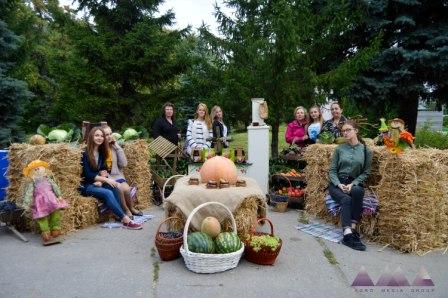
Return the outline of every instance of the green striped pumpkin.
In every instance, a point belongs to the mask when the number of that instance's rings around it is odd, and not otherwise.
[[[215,249],[215,245],[212,238],[207,234],[202,232],[196,232],[189,234],[187,237],[187,242],[189,250],[193,252],[200,253],[204,253],[209,254],[213,253]]]
[[[221,232],[215,239],[216,252],[219,253],[231,253],[237,251],[241,248],[242,244],[238,236],[235,232]]]

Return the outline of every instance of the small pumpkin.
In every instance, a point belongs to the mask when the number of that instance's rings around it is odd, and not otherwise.
[[[46,139],[42,135],[36,134],[32,136],[31,136],[29,140],[29,144],[34,145],[42,145],[46,143]]]
[[[214,217],[208,216],[210,217],[206,217],[202,222],[201,227],[201,232],[208,234],[210,237],[214,238],[220,234],[221,230],[221,226],[218,220]]]
[[[237,169],[234,163],[230,159],[220,156],[216,156],[212,158],[207,160],[203,165],[200,170],[201,179],[202,183],[212,180],[218,181],[221,179],[223,179],[234,185],[237,179]]]

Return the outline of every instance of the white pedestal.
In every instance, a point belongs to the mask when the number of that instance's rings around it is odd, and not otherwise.
[[[261,126],[247,126],[248,134],[248,162],[253,165],[247,168],[247,176],[252,178],[256,180],[262,190],[266,195],[268,192],[269,168],[269,134],[270,126],[266,125]]]

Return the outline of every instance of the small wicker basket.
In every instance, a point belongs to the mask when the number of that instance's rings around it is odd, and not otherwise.
[[[263,265],[272,265],[274,264],[282,246],[282,239],[279,240],[279,245],[276,250],[273,251],[269,248],[263,248],[257,252],[252,248],[250,244],[252,236],[258,236],[267,235],[274,236],[274,231],[272,222],[267,218],[261,218],[257,220],[257,226],[260,222],[267,221],[269,224],[271,229],[271,233],[256,232],[256,227],[252,225],[252,229],[248,238],[245,242],[245,259],[253,263]]]
[[[237,230],[236,223],[232,213],[226,206],[218,202],[207,202],[198,206],[190,213],[184,226],[183,241],[183,245],[180,249],[180,252],[183,257],[186,267],[191,271],[198,273],[215,273],[225,271],[237,267],[244,250],[244,243],[242,243],[241,249],[235,252],[222,254],[208,254],[191,252],[188,248],[187,235],[190,223],[196,212],[202,208],[209,205],[217,205],[224,208],[227,212],[231,220],[233,230],[236,234]]]
[[[180,237],[172,238],[168,238],[164,237],[160,231],[162,225],[170,221],[176,220],[182,222],[182,219],[175,217],[168,217],[160,223],[156,233],[155,241],[155,245],[158,251],[160,258],[164,261],[169,261],[178,258],[180,254],[179,250],[182,245],[183,241],[183,233]]]

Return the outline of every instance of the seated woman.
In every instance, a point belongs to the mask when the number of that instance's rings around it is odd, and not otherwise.
[[[342,115],[343,110],[340,103],[336,101],[335,101],[331,103],[330,108],[332,116],[332,119],[330,119],[324,122],[322,128],[321,132],[327,131],[331,133],[335,139],[341,137],[342,137],[341,128],[346,122],[347,121],[346,117]]]
[[[120,184],[111,178],[102,176],[100,173],[107,170],[106,161],[109,155],[109,151],[108,144],[105,138],[105,134],[102,129],[98,127],[93,127],[88,134],[87,144],[86,148],[82,155],[82,171],[84,194],[90,196],[92,196],[99,200],[101,200],[112,210],[113,214],[121,220],[125,228],[137,230],[138,229],[142,229],[142,226],[133,222],[123,211],[122,207],[120,205],[120,193],[118,187]],[[102,182],[101,187],[94,184],[95,182]]]
[[[322,128],[323,122],[323,118],[320,110],[320,106],[314,105],[309,109],[310,119],[310,123],[309,123],[307,132],[309,137],[309,142],[312,143],[316,143],[319,134]]]
[[[163,105],[162,110],[162,116],[155,121],[152,129],[153,135],[154,140],[159,136],[161,136],[168,140],[177,146],[179,139],[179,130],[176,126],[174,122],[174,118],[175,108],[173,104],[168,102]]]
[[[223,119],[223,113],[221,107],[217,106],[213,106],[211,110],[210,116],[213,122],[212,125],[212,129],[214,141],[212,143],[212,148],[216,148],[216,142],[217,142],[216,138],[221,138],[223,147],[226,148],[228,147],[228,143],[227,139],[228,135],[228,129],[226,125],[224,124]]]
[[[131,189],[126,180],[122,171],[127,165],[127,159],[125,154],[123,150],[119,145],[114,139],[112,135],[112,131],[109,126],[105,126],[103,129],[109,149],[109,155],[105,162],[109,172],[108,177],[114,180],[118,183],[118,189],[120,192],[120,197],[121,205],[127,216],[133,219],[133,215],[142,216],[143,214],[140,210],[135,209],[133,201],[131,197]]]
[[[307,133],[308,121],[308,117],[307,112],[305,108],[300,106],[294,109],[294,113],[295,119],[289,123],[286,129],[285,136],[286,142],[290,144],[290,145],[295,144],[300,147],[304,147],[307,143],[308,137]]]
[[[197,108],[195,115],[195,120],[188,120],[188,126],[186,136],[185,148],[184,149],[185,153],[191,156],[194,149],[207,149],[211,148],[211,143],[208,139],[213,136],[211,121],[208,113],[208,109],[206,105],[202,103],[200,103]]]
[[[352,249],[364,251],[366,247],[361,241],[358,233],[355,231],[356,225],[361,219],[363,204],[364,189],[363,184],[367,179],[370,173],[372,160],[372,152],[358,134],[359,132],[358,128],[354,122],[348,120],[343,126],[341,131],[347,142],[337,146],[333,154],[331,166],[329,172],[330,182],[329,189],[329,193],[333,199],[341,205],[341,218],[343,230],[343,238],[342,243]]]

